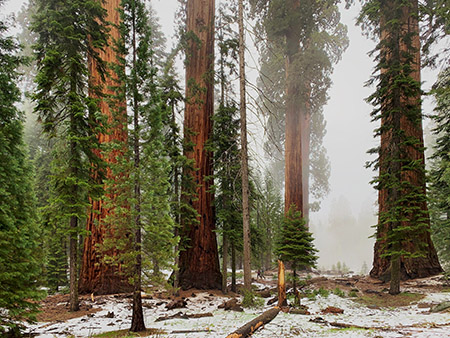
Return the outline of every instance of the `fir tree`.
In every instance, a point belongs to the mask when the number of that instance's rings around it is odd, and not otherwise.
[[[214,125],[213,130],[212,150],[214,154],[215,202],[216,218],[217,225],[221,232],[222,238],[222,290],[227,291],[227,276],[229,252],[235,256],[237,242],[241,247],[242,239],[242,211],[241,201],[242,195],[240,169],[239,128],[238,109],[234,100],[235,96],[230,77],[236,75],[238,41],[232,29],[235,19],[226,4],[219,6],[219,14],[216,26],[216,35],[218,50],[216,81],[220,89],[218,107],[213,118]],[[232,291],[236,291],[236,267],[232,265]]]
[[[31,174],[32,168],[27,160],[25,146],[23,142],[23,115],[15,105],[20,99],[20,91],[16,84],[19,78],[17,70],[25,60],[17,55],[20,50],[18,43],[10,37],[6,36],[7,22],[0,20],[0,164],[0,296],[0,335],[5,336],[7,330],[11,336],[19,336],[23,321],[34,321],[38,308],[37,302],[43,295],[38,290],[38,279],[40,272],[40,266],[37,257],[39,258],[37,221],[35,211],[35,199]],[[0,0],[0,7],[5,2]]]
[[[70,267],[70,311],[78,311],[78,241],[81,230],[80,223],[86,216],[88,204],[88,194],[96,185],[91,179],[90,170],[99,164],[98,159],[93,153],[96,144],[95,129],[99,125],[96,101],[88,96],[88,89],[95,90],[88,85],[88,57],[97,58],[94,47],[100,48],[105,44],[104,11],[99,2],[91,0],[78,0],[69,2],[59,0],[37,1],[38,10],[33,22],[33,30],[39,36],[35,49],[38,68],[36,92],[33,97],[36,103],[35,110],[49,138],[58,138],[58,155],[53,166],[53,181],[54,197],[51,202],[58,219],[66,224],[65,230],[69,237]],[[104,64],[99,60],[99,65]]]
[[[169,169],[168,152],[165,146],[164,121],[167,121],[170,110],[163,100],[154,54],[155,48],[152,36],[154,30],[149,21],[150,16],[143,1],[135,0],[123,0],[121,12],[122,22],[120,29],[121,36],[116,46],[119,55],[123,56],[119,65],[112,65],[117,77],[117,85],[114,89],[115,94],[110,101],[110,108],[115,116],[122,117],[124,97],[130,109],[130,132],[126,142],[117,141],[110,144],[111,149],[126,149],[116,154],[115,161],[109,165],[116,174],[113,181],[107,183],[107,195],[114,198],[108,198],[108,207],[112,211],[105,221],[111,231],[112,236],[106,236],[100,250],[106,254],[106,261],[110,264],[121,264],[134,289],[131,331],[136,332],[145,330],[141,292],[143,285],[163,285],[165,281],[161,269],[173,268],[174,248],[178,240],[173,233],[174,223],[171,217],[170,210],[172,196],[169,184]],[[117,236],[117,234],[130,234],[133,239],[130,249],[128,236]],[[117,255],[108,255],[114,248],[120,248]],[[127,175],[119,175],[125,171]]]
[[[296,288],[297,278],[297,274],[296,273],[298,269],[305,269],[309,267],[316,267],[316,262],[318,257],[314,254],[318,251],[314,248],[312,235],[308,230],[305,220],[301,217],[301,213],[297,211],[295,206],[291,206],[284,218],[280,231],[279,237],[276,244],[276,251],[280,260],[291,263],[293,273],[293,285],[295,298],[296,298],[295,302],[298,306],[300,303],[300,299]]]
[[[442,263],[448,268],[450,261],[450,157],[450,68],[446,68],[439,76],[439,78],[433,90],[437,103],[434,118],[437,127],[433,131],[437,137],[435,151],[432,157],[432,165],[430,173],[431,180],[430,191],[430,208],[432,224],[432,237]]]

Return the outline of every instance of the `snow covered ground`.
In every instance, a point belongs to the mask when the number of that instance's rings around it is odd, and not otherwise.
[[[404,337],[428,337],[439,338],[450,337],[450,312],[429,313],[429,305],[450,301],[450,293],[446,292],[427,293],[426,297],[415,304],[403,307],[387,308],[372,308],[355,302],[350,298],[341,298],[331,293],[327,298],[319,296],[314,300],[302,299],[302,303],[308,307],[310,315],[289,314],[280,312],[276,318],[254,334],[254,338],[285,337],[381,337],[385,338]],[[218,309],[218,306],[230,298],[214,296],[208,293],[196,293],[194,297],[187,298],[187,308],[168,310],[165,307],[169,300],[155,299],[144,300],[144,313],[147,328],[163,329],[164,333],[152,337],[187,337],[191,338],[216,337],[224,337],[251,320],[271,306],[255,309],[247,309],[243,312],[235,312]],[[101,332],[129,329],[131,320],[131,299],[109,296],[102,299],[100,303],[101,311],[91,315],[69,320],[65,322],[41,323],[29,326],[30,332],[40,337],[66,337],[70,335],[77,337],[90,337]],[[179,312],[194,314],[212,312],[214,317],[191,319],[174,319],[155,322],[158,317],[172,315]],[[344,314],[322,314],[322,310],[331,306],[344,310]],[[342,323],[365,328],[336,328],[327,323]],[[311,321],[319,317],[324,320],[320,323]],[[180,333],[180,331],[192,331],[189,333]]]

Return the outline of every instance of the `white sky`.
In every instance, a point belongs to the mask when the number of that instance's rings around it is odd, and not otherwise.
[[[364,87],[364,83],[369,79],[373,69],[373,62],[366,54],[374,48],[374,43],[362,36],[360,28],[353,25],[359,9],[354,6],[349,10],[342,10],[342,21],[348,26],[350,45],[343,57],[342,61],[336,66],[332,78],[334,84],[329,92],[330,100],[324,111],[327,122],[327,134],[324,140],[331,163],[331,194],[323,201],[321,211],[311,214],[311,223],[313,228],[321,228],[321,236],[325,236],[331,208],[339,200],[347,200],[350,207],[351,214],[356,217],[366,213],[365,224],[358,224],[358,227],[370,227],[374,221],[370,216],[375,214],[375,205],[377,194],[369,183],[374,174],[371,170],[364,168],[366,161],[370,160],[367,150],[377,145],[377,141],[373,139],[373,131],[376,126],[370,122],[370,112],[372,108],[364,100],[374,89]],[[169,48],[173,45],[172,40],[174,33],[174,15],[178,5],[178,0],[152,0],[153,7],[159,15],[162,27],[167,39]],[[25,0],[9,0],[0,13],[18,12]],[[428,80],[424,85],[429,88],[436,77],[435,72],[423,71],[423,78]],[[253,139],[253,147],[260,148],[264,141]],[[249,71],[249,80],[255,80],[257,75],[255,70]],[[263,153],[258,149],[253,149],[253,153]],[[252,63],[251,58],[247,56],[247,62]],[[256,163],[262,163],[263,159],[258,159]],[[351,248],[351,237],[348,244]],[[371,264],[370,258],[366,263]],[[367,248],[370,253],[372,248]]]

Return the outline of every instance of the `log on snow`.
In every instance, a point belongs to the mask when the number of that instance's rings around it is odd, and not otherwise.
[[[264,325],[268,323],[274,319],[280,311],[280,307],[275,307],[266,311],[256,318],[246,324],[234,332],[227,336],[227,338],[245,338],[250,336],[257,330]]]
[[[213,314],[211,313],[203,313],[191,314],[187,314],[180,312],[177,313],[173,315],[160,317],[159,317],[154,321],[156,322],[163,321],[173,319],[192,319],[208,317],[213,317]]]

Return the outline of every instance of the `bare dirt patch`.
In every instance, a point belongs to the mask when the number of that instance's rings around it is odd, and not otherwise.
[[[95,300],[93,303],[89,296],[80,296],[80,310],[75,312],[69,311],[69,295],[60,295],[53,295],[46,298],[40,303],[41,307],[41,311],[38,315],[37,318],[39,322],[56,322],[61,321],[63,322],[70,319],[81,317],[87,315],[93,314],[99,311],[101,311],[101,307],[95,307]]]

